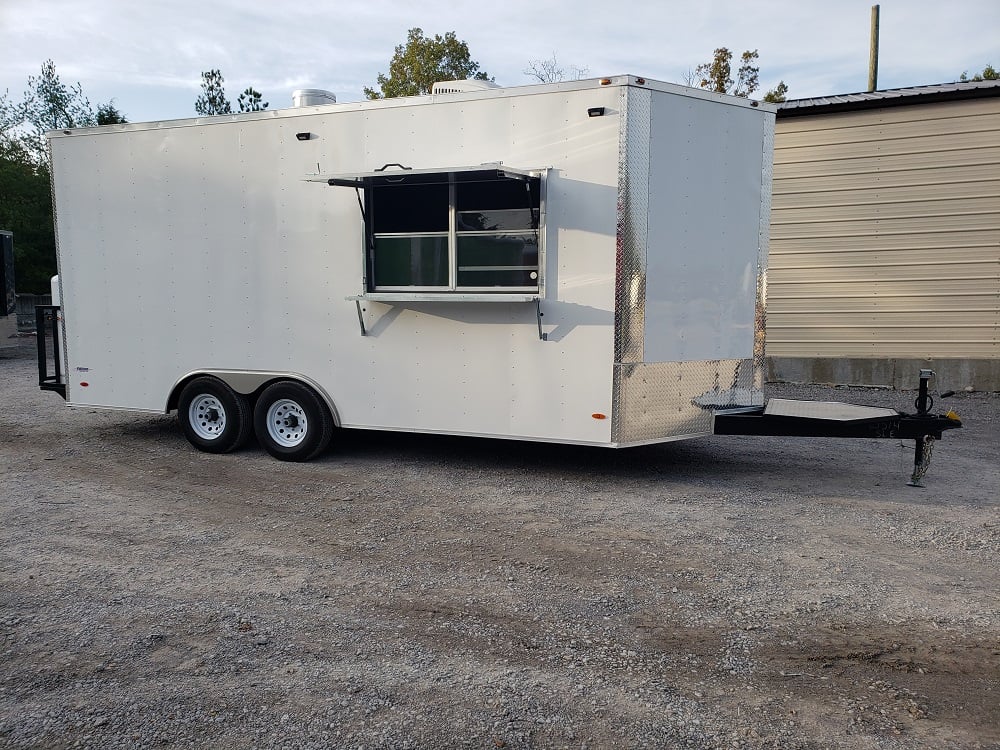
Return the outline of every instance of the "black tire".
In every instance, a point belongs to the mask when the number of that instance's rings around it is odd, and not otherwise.
[[[204,376],[196,378],[187,384],[182,391],[178,403],[178,418],[187,439],[201,451],[220,454],[230,452],[244,446],[252,433],[252,413],[248,398],[236,392],[222,381],[213,377]]]
[[[267,387],[259,396],[254,411],[254,429],[260,445],[276,459],[288,461],[307,461],[318,455],[327,448],[332,438],[335,427],[329,410],[321,398],[309,387],[294,381],[279,381]]]

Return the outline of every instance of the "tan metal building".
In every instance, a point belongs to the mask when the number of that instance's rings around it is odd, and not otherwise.
[[[767,352],[771,380],[914,387],[921,366],[936,370],[940,389],[1000,390],[1000,80],[929,86],[786,102],[779,110],[776,131],[767,308]]]

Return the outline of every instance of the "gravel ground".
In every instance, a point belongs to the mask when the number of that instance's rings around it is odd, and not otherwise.
[[[322,458],[306,465],[277,463],[255,447],[227,457],[197,453],[172,418],[64,408],[55,394],[38,392],[32,342],[0,354],[0,747],[524,748],[533,747],[828,748],[1000,748],[1000,460],[1000,396],[962,393],[947,401],[967,425],[939,442],[924,490],[906,487],[913,449],[896,441],[717,437],[622,451],[457,438],[349,432]],[[774,385],[768,395],[910,407],[914,393]]]

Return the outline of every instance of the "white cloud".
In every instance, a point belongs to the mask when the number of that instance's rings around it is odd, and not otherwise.
[[[260,0],[147,0],[3,0],[0,10],[5,49],[0,65],[0,91],[9,88],[16,97],[45,59],[52,58],[65,82],[80,81],[93,102],[111,99],[133,120],[191,116],[202,70],[221,68],[232,98],[252,83],[274,107],[287,105],[292,88],[313,87],[333,89],[341,101],[361,99],[361,89],[386,70],[395,45],[404,41],[408,27],[420,26],[428,35],[452,30],[469,44],[473,57],[503,85],[529,83],[523,72],[528,60],[548,58],[554,51],[564,66],[586,67],[594,76],[628,72],[680,83],[686,70],[710,58],[715,46],[759,50],[762,89],[784,80],[791,88],[790,96],[813,96],[862,90],[866,84],[871,1],[761,0],[752,4],[730,0],[704,0],[698,4],[644,0],[614,3],[511,0],[491,5],[450,0],[343,0],[337,3],[300,4]],[[993,0],[959,0],[949,5],[930,0],[882,0],[880,84],[886,87],[952,81],[964,70],[979,70],[988,63],[1000,64],[1000,4]]]

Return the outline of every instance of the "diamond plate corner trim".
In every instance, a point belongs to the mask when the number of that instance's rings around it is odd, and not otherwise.
[[[648,216],[651,95],[650,90],[622,87],[622,124],[619,137],[618,221],[616,243],[616,307],[615,362],[641,362],[643,358],[643,338],[647,227]]]
[[[652,92],[626,86],[621,89],[621,124],[619,134],[618,177],[618,209],[616,242],[615,365],[613,385],[612,439],[617,441],[622,429],[621,408],[623,397],[620,363],[637,364],[643,361],[643,344],[646,253],[649,182],[649,159]]]
[[[66,298],[64,290],[64,280],[65,276],[62,271],[63,265],[59,236],[58,207],[56,200],[56,182],[54,176],[56,166],[54,160],[51,138],[46,138],[46,152],[50,173],[50,197],[52,208],[52,224],[54,228],[54,235],[57,265],[56,270],[58,281],[59,300],[61,308]],[[62,309],[62,324],[60,333],[63,358],[64,363],[70,363],[68,348],[69,337],[66,331],[66,321],[65,310]],[[66,375],[65,380],[66,391],[65,400],[70,403],[71,379]]]
[[[758,265],[755,312],[754,344],[752,368],[753,385],[760,393],[760,404],[764,404],[762,391],[765,376],[766,360],[766,317],[767,277],[769,246],[769,233],[772,197],[774,140],[775,136],[775,125],[773,116],[763,117],[763,130],[761,197],[758,255]]]
[[[731,406],[760,405],[754,402],[759,391],[747,386],[743,373],[751,372],[751,359],[655,363],[616,363],[615,381],[621,385],[616,410],[619,419],[615,442],[633,443],[712,434],[715,409]]]

